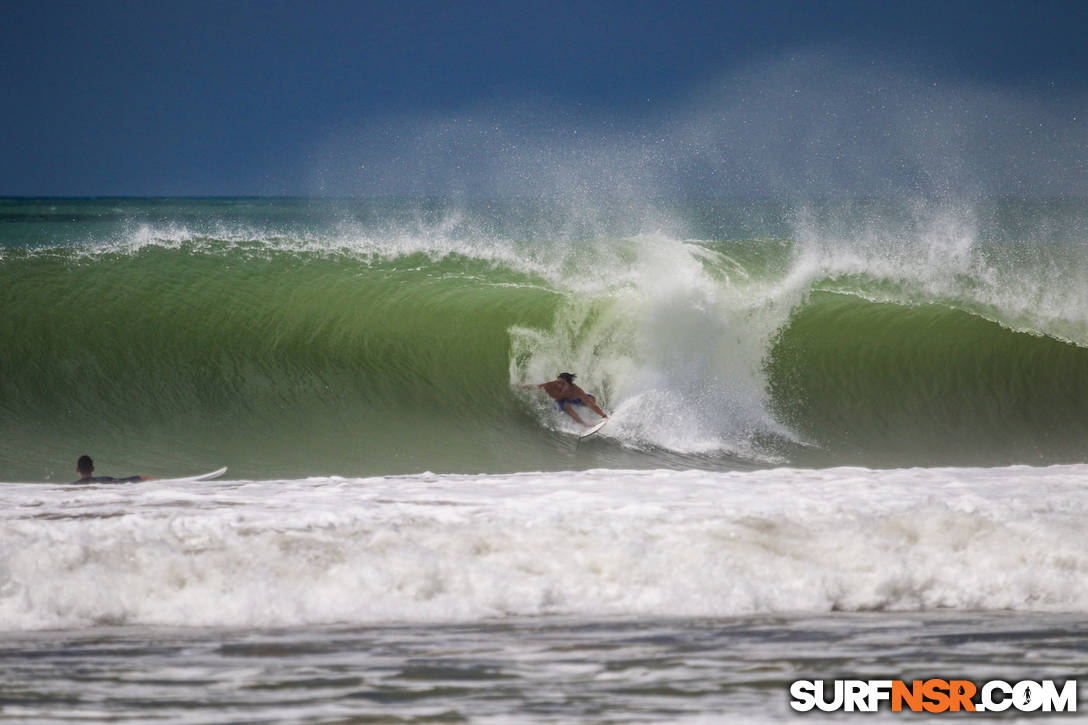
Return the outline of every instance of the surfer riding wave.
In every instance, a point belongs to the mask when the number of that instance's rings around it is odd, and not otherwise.
[[[587,393],[574,383],[575,374],[567,372],[559,374],[555,380],[540,384],[521,384],[520,388],[540,388],[556,401],[558,408],[564,412],[578,423],[586,427],[590,427],[573,409],[575,405],[588,407],[604,419],[609,417],[596,403],[593,395]]]

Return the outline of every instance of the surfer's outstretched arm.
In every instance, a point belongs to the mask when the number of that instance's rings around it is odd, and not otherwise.
[[[596,404],[594,397],[586,395],[582,398],[583,402],[602,418],[606,418],[610,417]]]

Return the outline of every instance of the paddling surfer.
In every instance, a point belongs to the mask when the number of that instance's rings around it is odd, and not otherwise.
[[[123,483],[147,480],[153,480],[153,478],[148,476],[138,475],[122,478],[118,478],[106,476],[93,477],[94,469],[93,461],[89,455],[82,455],[77,462],[77,471],[81,478],[73,483]]]
[[[556,380],[540,384],[525,384],[518,386],[524,388],[540,388],[556,401],[559,408],[582,426],[589,427],[573,409],[574,405],[588,407],[603,418],[609,417],[596,403],[593,395],[587,393],[574,383],[575,375],[565,372],[559,374]]]

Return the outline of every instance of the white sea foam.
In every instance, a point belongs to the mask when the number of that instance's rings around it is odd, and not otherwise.
[[[868,470],[846,469],[739,472],[596,471],[478,476],[420,474],[407,477],[80,487],[6,483],[0,491],[0,630],[21,630],[111,623],[210,626],[272,626],[330,622],[470,621],[507,616],[725,616],[749,613],[851,610],[987,609],[1081,611],[1088,605],[1087,465],[1046,468]]]
[[[614,418],[605,435],[635,448],[652,447],[684,453],[737,455],[773,463],[775,454],[761,450],[755,441],[761,436],[796,438],[771,414],[763,364],[774,335],[786,324],[792,309],[803,297],[811,280],[791,275],[776,280],[753,280],[725,256],[699,244],[657,235],[646,235],[594,247],[582,269],[556,283],[569,292],[550,330],[511,328],[512,352],[509,372],[514,382],[550,380],[562,369],[581,374],[580,385],[602,398]]]

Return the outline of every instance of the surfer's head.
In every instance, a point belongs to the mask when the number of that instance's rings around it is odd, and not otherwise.
[[[93,461],[89,455],[81,455],[77,462],[77,473],[90,475],[89,474],[93,473],[94,469]]]
[[[573,384],[574,382],[575,375],[568,372],[563,372],[565,373],[560,373],[556,378],[564,380],[569,384]]]

